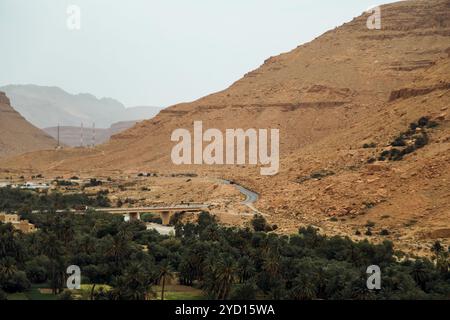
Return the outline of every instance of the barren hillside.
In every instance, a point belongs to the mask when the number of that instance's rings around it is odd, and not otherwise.
[[[53,149],[56,145],[56,141],[39,129],[29,123],[17,112],[11,107],[8,97],[2,92],[0,92],[0,157],[16,155],[21,153],[45,149]]]

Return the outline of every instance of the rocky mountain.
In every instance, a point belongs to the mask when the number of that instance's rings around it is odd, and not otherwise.
[[[45,149],[53,149],[56,145],[56,141],[39,129],[29,123],[17,112],[12,108],[8,97],[2,92],[0,92],[0,157],[10,156],[27,152]]]
[[[267,59],[261,67],[249,73],[225,90],[205,97],[191,103],[183,103],[163,110],[153,119],[144,121],[112,138],[110,142],[94,150],[73,150],[56,156],[54,152],[40,152],[32,156],[26,155],[0,165],[9,168],[26,168],[32,165],[37,169],[65,172],[75,170],[98,172],[117,170],[132,172],[155,170],[197,172],[204,175],[231,178],[261,194],[256,207],[269,215],[269,221],[278,225],[280,232],[292,232],[302,225],[312,224],[329,234],[343,234],[362,239],[369,230],[375,240],[382,241],[388,237],[416,252],[424,250],[423,242],[450,238],[450,125],[448,112],[450,107],[450,0],[410,0],[381,6],[382,19],[380,30],[367,29],[367,21],[371,14],[365,13],[349,22],[289,52]],[[261,176],[255,166],[173,166],[170,157],[173,142],[169,139],[174,129],[185,128],[192,131],[193,122],[202,120],[204,128],[216,128],[223,131],[228,128],[276,128],[280,130],[280,174],[269,177]]]
[[[78,127],[72,126],[59,126],[59,138],[60,144],[73,147],[78,147],[83,143],[83,146],[99,145],[109,141],[111,136],[126,130],[136,125],[139,121],[124,121],[115,123],[108,128],[97,128],[83,127],[83,130],[79,125]],[[58,138],[58,127],[50,127],[42,129],[50,136],[57,140]],[[82,138],[83,142],[81,142]]]
[[[90,94],[81,94],[73,95],[57,87],[49,87],[33,85],[9,85],[0,88],[3,91],[9,96],[15,109],[27,119],[31,123],[40,128],[54,127],[58,125],[65,126],[74,126],[79,127],[82,122],[87,126],[91,126],[94,121],[98,128],[108,128],[113,124],[120,121],[132,121],[136,120],[149,119],[156,115],[161,109],[157,107],[136,107],[126,108],[123,104],[116,100],[109,98],[103,98],[99,99]]]

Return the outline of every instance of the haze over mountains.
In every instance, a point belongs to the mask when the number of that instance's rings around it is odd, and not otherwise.
[[[369,30],[366,22],[370,14],[365,14],[291,51],[269,59],[259,68],[251,72],[227,89],[192,102],[176,105],[162,111],[159,115],[113,137],[110,142],[94,150],[69,150],[61,152],[39,152],[0,162],[0,167],[18,170],[27,169],[56,172],[90,172],[103,173],[119,170],[126,172],[151,171],[194,171],[210,176],[232,178],[262,194],[257,208],[269,214],[269,221],[278,224],[280,232],[292,233],[301,225],[313,224],[330,234],[337,233],[352,235],[357,231],[363,231],[368,220],[376,221],[378,228],[389,229],[396,240],[414,250],[421,250],[416,240],[431,241],[437,237],[450,238],[450,125],[448,113],[450,106],[450,0],[412,0],[382,6],[382,30]],[[281,171],[276,177],[261,177],[257,168],[250,166],[173,166],[170,157],[172,147],[171,134],[177,127],[192,130],[193,121],[202,120],[204,128],[217,128],[223,131],[228,128],[280,128]],[[391,142],[422,117],[435,121],[437,126],[426,130],[428,144],[393,162],[378,156],[392,149]]]
[[[86,146],[99,145],[108,141],[112,135],[122,132],[132,127],[140,121],[123,121],[115,123],[108,128],[103,128],[83,127],[83,128],[72,126],[65,126],[44,128],[43,131],[55,139],[59,139],[62,144],[73,147]]]
[[[6,93],[15,109],[26,119],[34,125],[40,128],[54,127],[58,125],[63,126],[73,126],[80,127],[81,122],[86,126],[91,126],[94,121],[97,128],[108,128],[116,122],[150,119],[162,109],[157,107],[146,107],[142,106],[127,108],[120,102],[111,98],[103,98],[99,99],[90,94],[71,94],[57,87],[51,87],[32,85],[8,85],[0,88],[0,90]]]

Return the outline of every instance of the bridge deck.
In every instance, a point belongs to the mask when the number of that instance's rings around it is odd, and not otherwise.
[[[189,206],[179,206],[157,207],[147,207],[125,208],[105,208],[95,209],[96,211],[103,212],[119,213],[138,212],[146,212],[173,211],[196,211],[206,209],[210,208],[209,207],[208,205],[193,205]]]

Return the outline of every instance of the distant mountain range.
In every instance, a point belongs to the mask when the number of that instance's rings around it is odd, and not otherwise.
[[[127,108],[120,102],[111,98],[103,98],[99,99],[92,95],[87,93],[77,94],[71,94],[57,87],[52,87],[32,85],[8,85],[0,88],[10,98],[11,103],[15,110],[21,114],[24,118],[37,127],[42,128],[46,128],[59,126],[71,126],[80,127],[81,122],[86,126],[91,126],[95,122],[96,128],[108,128],[115,123],[123,121],[131,121],[149,119],[156,115],[162,109],[158,107],[144,106]]]

